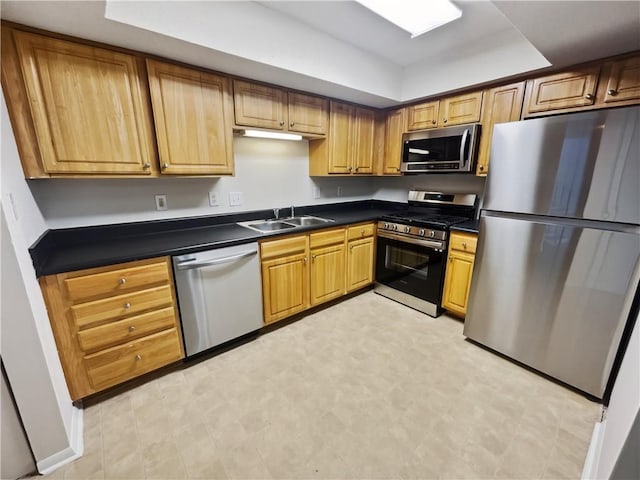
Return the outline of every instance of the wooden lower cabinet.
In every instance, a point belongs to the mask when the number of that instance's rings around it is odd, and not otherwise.
[[[313,249],[311,251],[311,269],[310,273],[311,297],[311,305],[316,305],[339,297],[345,294],[345,247],[344,242],[334,245]]]
[[[471,282],[474,263],[477,240],[477,235],[468,233],[452,232],[450,238],[448,258],[445,275],[445,279],[442,303],[442,307],[453,313],[464,317],[466,313]]]
[[[374,240],[375,226],[372,222],[368,224],[356,225],[348,228],[347,233],[348,243],[346,255],[347,257],[347,293],[371,284],[374,280],[375,242]]]
[[[172,273],[169,256],[42,277],[39,279],[70,395],[74,401],[154,370],[184,358]]]
[[[308,258],[305,250],[301,253],[275,258],[270,260],[262,261],[262,276],[264,315],[264,323],[268,324],[300,312],[309,307],[309,299]]]

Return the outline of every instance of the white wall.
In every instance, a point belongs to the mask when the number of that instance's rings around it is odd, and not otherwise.
[[[1,121],[2,155],[1,167],[2,207],[7,228],[2,231],[3,262],[2,267],[2,354],[7,374],[39,468],[45,469],[58,462],[76,455],[81,447],[73,442],[82,440],[76,437],[80,413],[72,404],[64,378],[44,303],[27,248],[46,228],[46,223],[28,188],[19,162],[17,149],[3,96]],[[14,261],[15,269],[8,270]]]
[[[480,196],[483,194],[485,181],[485,177],[477,177],[472,174],[427,174],[412,176],[380,178],[373,179],[373,184],[375,188],[373,198],[380,200],[406,202],[408,189],[419,188],[427,191],[431,191],[451,193],[474,193]]]

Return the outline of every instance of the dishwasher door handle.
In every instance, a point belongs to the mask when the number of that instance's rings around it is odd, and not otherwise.
[[[242,252],[238,254],[225,257],[197,263],[191,263],[188,261],[176,264],[176,268],[179,270],[187,270],[200,268],[204,267],[217,265],[227,263],[246,257],[257,255],[257,250],[252,250],[250,251]]]

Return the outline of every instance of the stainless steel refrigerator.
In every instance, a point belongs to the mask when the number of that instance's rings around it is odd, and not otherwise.
[[[640,106],[556,116],[495,125],[491,150],[491,161],[480,219],[479,241],[464,331],[466,337],[598,398],[603,396],[640,278]]]

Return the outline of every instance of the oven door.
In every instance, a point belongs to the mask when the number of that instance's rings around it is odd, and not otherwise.
[[[408,238],[391,232],[379,231],[377,239],[376,266],[376,292],[424,312],[433,316],[439,315],[443,284],[446,253],[446,242],[432,240]]]

